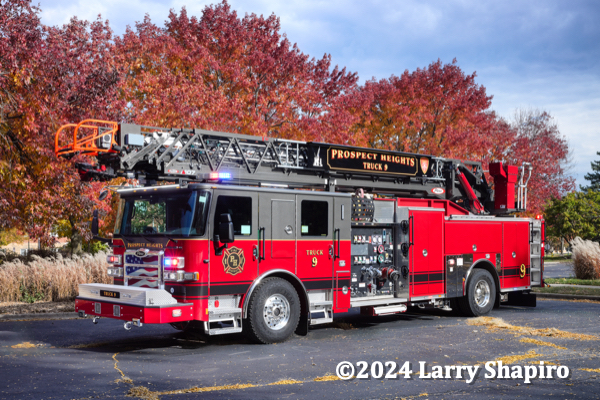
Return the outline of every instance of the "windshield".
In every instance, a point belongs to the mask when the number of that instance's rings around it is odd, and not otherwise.
[[[126,235],[151,235],[186,236],[204,236],[209,205],[210,192],[205,191],[195,191],[173,194],[160,194],[144,195],[137,197],[127,197],[121,200],[117,222],[115,226],[115,234]]]

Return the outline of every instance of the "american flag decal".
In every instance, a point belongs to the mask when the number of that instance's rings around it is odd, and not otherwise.
[[[127,286],[142,287],[157,288],[159,283],[158,281],[159,277],[159,255],[151,255],[143,258],[132,254],[125,254],[125,273],[127,277]]]
[[[125,257],[125,262],[126,264],[147,265],[154,265],[158,266],[158,256],[150,256],[142,258],[136,256],[131,254],[127,254]]]

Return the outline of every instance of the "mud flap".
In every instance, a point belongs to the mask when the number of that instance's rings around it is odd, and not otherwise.
[[[508,292],[508,301],[501,304],[506,305],[518,306],[531,307],[536,307],[536,297],[535,293],[515,292]]]
[[[306,336],[308,335],[309,327],[309,321],[308,314],[304,313],[301,313],[298,325],[295,331],[296,334],[302,336]]]

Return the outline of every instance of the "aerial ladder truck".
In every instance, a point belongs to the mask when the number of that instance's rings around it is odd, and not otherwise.
[[[532,287],[543,285],[544,220],[515,217],[515,213],[525,210],[531,166],[527,164],[518,167],[491,162],[488,172],[494,181],[494,191],[488,184],[481,164],[424,155],[323,143],[288,140],[193,129],[175,129],[93,120],[62,126],[55,136],[55,154],[74,160],[83,180],[135,179],[140,185],[120,187],[118,210],[107,268],[114,284],[81,283],[75,305],[79,315],[123,320],[126,329],[145,324],[169,324],[180,330],[195,329],[211,336],[245,331],[257,343],[281,342],[294,333],[307,334],[310,326],[332,322],[334,315],[358,307],[362,314],[372,316],[404,313],[409,307],[455,309],[467,316],[483,316],[502,304],[536,306]]]

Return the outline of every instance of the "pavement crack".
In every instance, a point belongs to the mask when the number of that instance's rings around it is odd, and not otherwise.
[[[128,378],[118,366],[119,361],[118,361],[116,357],[119,353],[119,351],[112,356],[112,358],[115,362],[114,367],[120,374],[121,376],[122,377],[116,380],[115,379],[115,383],[119,383],[121,382],[129,384],[133,384],[133,383],[132,379]]]

